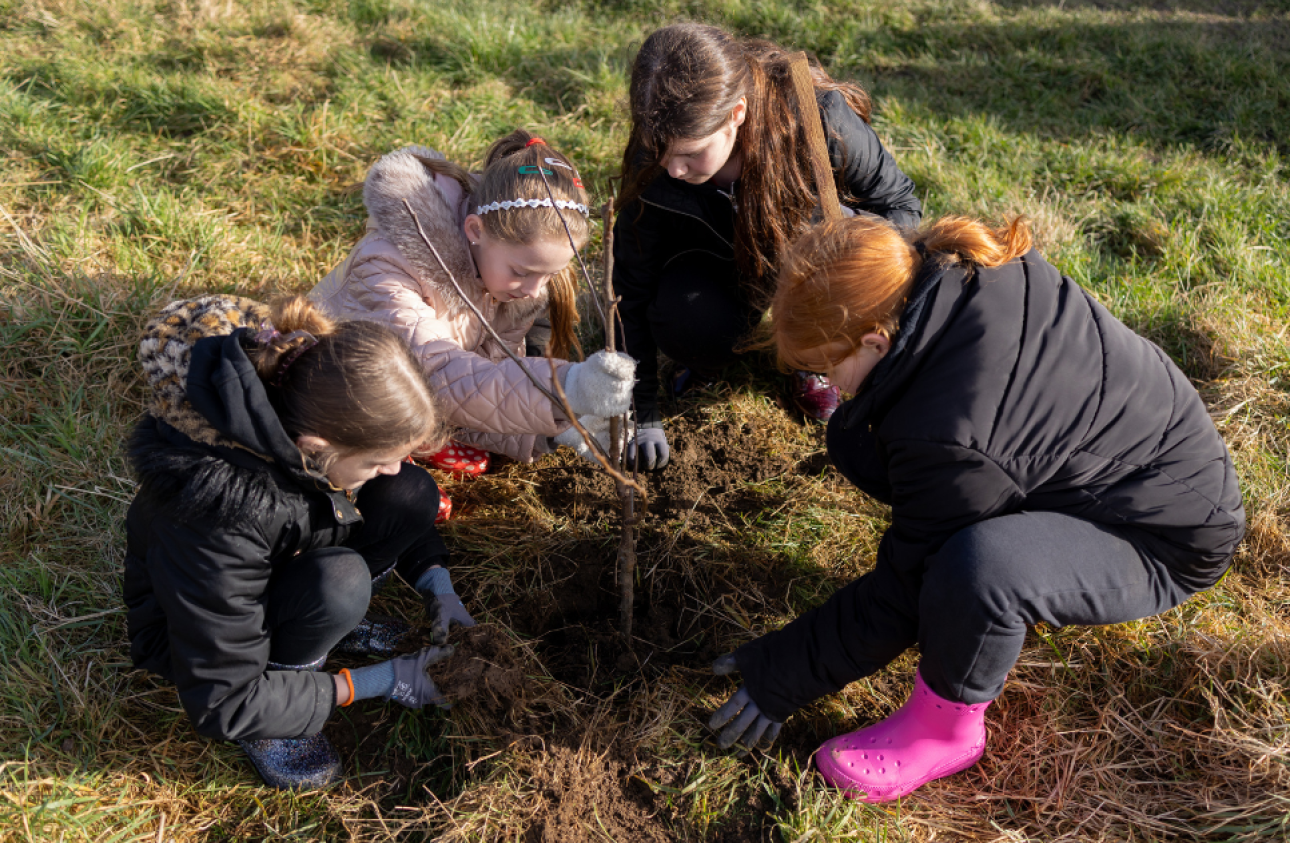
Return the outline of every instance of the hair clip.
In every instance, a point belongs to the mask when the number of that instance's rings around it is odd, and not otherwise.
[[[560,209],[575,210],[585,216],[589,216],[587,206],[573,201],[557,200],[553,201],[549,198],[541,199],[520,199],[500,201],[496,201],[490,204],[476,207],[476,213],[481,216],[494,211],[526,207],[532,208],[549,207]]]
[[[525,148],[538,144],[546,145],[546,141],[540,137],[534,137],[525,144]]]
[[[518,168],[518,172],[521,174],[537,174],[539,173],[550,176],[554,175],[553,171],[533,165],[523,165]]]
[[[560,167],[574,172],[574,168],[568,164],[558,159],[550,157],[547,157],[543,159],[546,164],[555,167]]]
[[[575,186],[581,189],[585,189],[583,184],[580,178],[575,175],[572,180]]]

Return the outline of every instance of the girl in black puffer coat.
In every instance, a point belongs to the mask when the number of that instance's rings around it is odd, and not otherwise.
[[[147,326],[139,355],[154,395],[130,442],[130,458],[141,487],[128,512],[124,588],[132,661],[176,684],[182,705],[201,735],[239,741],[267,783],[281,788],[328,785],[340,775],[339,757],[320,730],[337,705],[380,696],[414,708],[443,701],[424,669],[450,651],[440,646],[333,675],[319,672],[331,650],[390,656],[407,625],[364,620],[371,593],[395,570],[424,595],[435,643],[443,643],[451,623],[474,624],[452,589],[445,565],[448,554],[434,527],[439,492],[428,472],[401,461],[415,446],[441,438],[438,414],[422,368],[398,335],[371,322],[333,323],[299,297],[272,310],[245,298],[211,296],[170,304]]]
[[[995,231],[968,219],[944,219],[917,232],[900,232],[881,221],[859,218],[816,227],[795,245],[780,276],[773,308],[775,342],[783,364],[829,371],[852,399],[841,406],[827,428],[831,461],[860,489],[892,506],[892,524],[881,541],[874,569],[804,616],[717,661],[718,673],[741,671],[746,685],[713,717],[714,727],[736,717],[721,742],[757,741],[803,705],[878,670],[915,643],[922,654],[913,693],[905,705],[885,721],[828,741],[816,755],[816,764],[829,782],[869,802],[899,798],[927,781],[970,767],[984,752],[984,711],[1001,690],[1031,624],[1111,624],[1151,616],[1176,606],[1222,577],[1244,532],[1243,508],[1233,463],[1196,390],[1160,348],[1138,336],[1034,251],[1023,221]]]

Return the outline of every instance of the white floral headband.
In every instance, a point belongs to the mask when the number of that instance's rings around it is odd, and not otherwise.
[[[575,210],[585,216],[589,216],[588,208],[584,204],[563,200],[553,200],[549,198],[541,199],[520,199],[501,201],[496,201],[490,204],[477,206],[476,213],[481,216],[493,211],[504,210],[526,207],[532,208],[545,207],[553,207],[559,209]]]

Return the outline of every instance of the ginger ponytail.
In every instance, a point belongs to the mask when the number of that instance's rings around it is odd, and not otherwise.
[[[920,244],[928,255],[942,255],[949,259],[988,268],[999,266],[1029,251],[1034,241],[1024,216],[1017,216],[1007,225],[997,228],[991,228],[976,220],[958,215],[941,218],[923,228],[914,238],[914,244]]]
[[[878,217],[864,215],[814,226],[793,244],[782,262],[771,307],[771,336],[764,344],[774,344],[781,368],[819,370],[824,347],[835,364],[858,348],[865,333],[879,333],[892,338],[897,331],[905,306],[926,261],[945,265],[966,264],[989,268],[999,266],[1029,251],[1033,239],[1024,217],[1019,216],[997,229],[966,217],[944,217],[916,231],[902,231]]]
[[[323,314],[306,297],[298,296],[273,303],[269,325],[253,336],[247,354],[263,382],[285,431],[294,439],[305,434],[321,437],[332,445],[328,452],[312,456],[324,473],[336,458],[356,452],[387,450],[414,443],[438,449],[446,435],[427,374],[405,341],[390,329],[369,321],[335,322]]]

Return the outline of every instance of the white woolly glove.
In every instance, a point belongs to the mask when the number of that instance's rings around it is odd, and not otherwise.
[[[563,388],[570,407],[579,418],[585,415],[597,416],[606,418],[625,414],[630,407],[632,388],[635,381],[636,361],[625,353],[600,351],[589,357],[586,361],[570,365],[565,371]]]
[[[594,464],[599,464],[591,449],[576,428],[571,425],[569,429],[552,438],[552,442],[557,446],[569,447],[573,449],[577,455]],[[582,426],[607,452],[609,447],[609,419],[603,417],[586,415],[579,418],[579,422]]]

